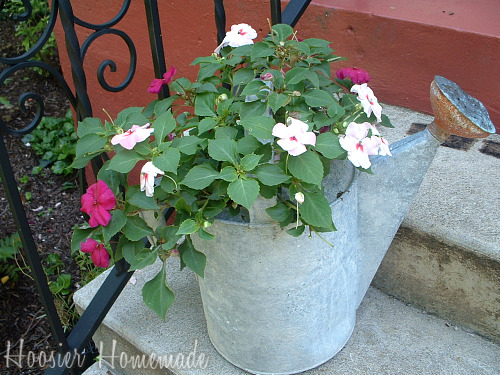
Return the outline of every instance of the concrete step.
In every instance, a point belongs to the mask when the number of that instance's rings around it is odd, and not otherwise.
[[[355,331],[346,346],[331,360],[319,367],[303,373],[310,375],[328,374],[335,375],[374,375],[379,374],[396,375],[446,374],[455,375],[497,375],[500,370],[500,347],[490,341],[383,293],[371,287],[358,310]],[[247,373],[230,364],[215,351],[208,338],[198,286],[194,275],[190,270],[179,271],[177,258],[171,260],[168,274],[169,283],[176,294],[176,300],[167,315],[166,322],[160,319],[142,303],[141,288],[145,281],[153,277],[161,264],[156,264],[147,269],[136,273],[137,279],[136,285],[128,284],[94,336],[94,340],[100,349],[103,368],[99,368],[99,361],[85,375],[110,375],[130,375],[170,374],[181,375],[242,375]],[[133,368],[130,359],[144,358],[146,362],[153,353],[157,356],[166,356],[178,361],[178,366],[172,366],[167,370],[163,368]],[[102,275],[75,294],[75,302],[80,312],[85,309],[103,280]]]
[[[500,180],[500,136],[496,134],[482,140],[473,140],[453,136],[439,149],[414,201],[373,281],[373,285],[390,295],[419,306],[427,311],[468,327],[485,336],[500,342],[500,321],[499,317],[500,295],[500,199],[498,184]],[[433,117],[399,107],[384,105],[384,112],[392,119],[395,129],[382,129],[384,134],[391,142],[413,133],[432,121]]]

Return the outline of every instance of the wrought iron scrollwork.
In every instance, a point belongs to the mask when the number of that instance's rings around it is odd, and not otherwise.
[[[35,106],[36,108],[36,113],[30,123],[25,126],[21,129],[15,129],[8,127],[0,116],[0,133],[18,136],[24,135],[32,131],[40,122],[44,114],[44,102],[43,98],[39,93],[27,92],[22,94],[21,94],[18,100],[18,104],[21,112],[28,113],[27,103],[30,103],[30,107]],[[25,61],[9,67],[0,73],[0,87],[11,77],[18,71],[29,68],[36,67],[47,71],[62,87],[73,108],[76,104],[76,99],[66,81],[60,73],[53,67],[45,63],[38,61]]]
[[[106,35],[116,35],[122,38],[128,46],[130,57],[130,62],[128,74],[122,83],[117,86],[112,86],[107,83],[104,77],[104,72],[108,66],[111,72],[116,72],[116,64],[113,60],[107,59],[102,62],[99,66],[97,74],[98,80],[101,86],[106,90],[112,92],[118,92],[126,88],[133,78],[135,72],[137,60],[137,53],[132,39],[123,31],[114,29],[102,29],[95,32],[88,37],[84,42],[81,49],[81,56],[83,60],[91,43],[101,36]]]

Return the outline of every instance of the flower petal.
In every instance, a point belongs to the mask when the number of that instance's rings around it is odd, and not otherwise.
[[[106,268],[108,267],[110,262],[110,258],[109,254],[105,248],[102,244],[99,244],[98,248],[92,253],[91,258],[96,267]]]
[[[90,253],[94,252],[98,245],[97,241],[94,240],[90,238],[88,238],[85,242],[81,242],[81,251],[85,253]]]

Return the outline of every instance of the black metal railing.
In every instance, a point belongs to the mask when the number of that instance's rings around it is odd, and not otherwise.
[[[124,32],[116,28],[129,9],[132,0],[124,0],[120,10],[110,21],[100,24],[92,24],[76,17],[70,0],[52,0],[49,21],[39,40],[29,51],[19,56],[6,58],[0,57],[0,63],[9,66],[0,73],[0,87],[17,72],[24,69],[36,67],[45,71],[61,85],[74,111],[77,121],[92,116],[92,107],[87,90],[87,79],[83,63],[89,47],[95,40],[104,35],[111,34],[118,36],[126,43],[130,56],[129,72],[123,82],[116,86],[109,85],[104,77],[104,71],[109,68],[112,73],[117,69],[114,60],[107,59],[100,64],[97,74],[98,81],[103,89],[112,92],[119,92],[126,88],[134,77],[137,55],[132,38]],[[32,273],[53,337],[58,342],[59,356],[54,363],[54,367],[47,370],[45,374],[79,374],[92,363],[95,353],[88,353],[87,349],[92,336],[119,295],[133,273],[127,272],[128,266],[123,260],[116,265],[114,271],[110,273],[89,305],[69,334],[65,334],[55,306],[24,209],[5,144],[5,135],[22,136],[32,131],[40,122],[44,114],[44,101],[42,95],[29,92],[19,96],[19,108],[25,112],[27,101],[36,106],[36,112],[30,123],[20,129],[12,129],[4,122],[0,112],[0,175],[14,220],[20,234],[25,256]],[[54,68],[46,63],[32,60],[47,42],[59,16],[65,35],[65,45],[71,67],[73,92],[64,77]],[[165,53],[163,46],[157,0],[144,0],[155,76],[159,78],[166,72]],[[270,11],[272,23],[285,23],[295,26],[311,0],[291,0],[282,13],[280,0],[270,0]],[[223,0],[214,0],[214,9],[215,23],[219,44],[225,35],[226,29],[226,18]],[[30,0],[22,0],[26,10],[21,14],[10,16],[16,20],[30,19],[31,11]],[[92,31],[80,45],[75,29],[75,24]],[[102,165],[103,160],[99,158],[91,160],[95,171]],[[169,97],[168,87],[163,85],[163,90],[159,94],[160,98]],[[81,189],[85,187],[84,174],[81,172]],[[86,358],[84,364],[73,359],[77,358]],[[6,0],[0,0],[0,10],[5,4]]]

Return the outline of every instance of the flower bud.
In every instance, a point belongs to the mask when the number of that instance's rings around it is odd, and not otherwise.
[[[301,192],[297,192],[295,195],[295,200],[300,204],[304,203],[305,198],[303,193]]]

